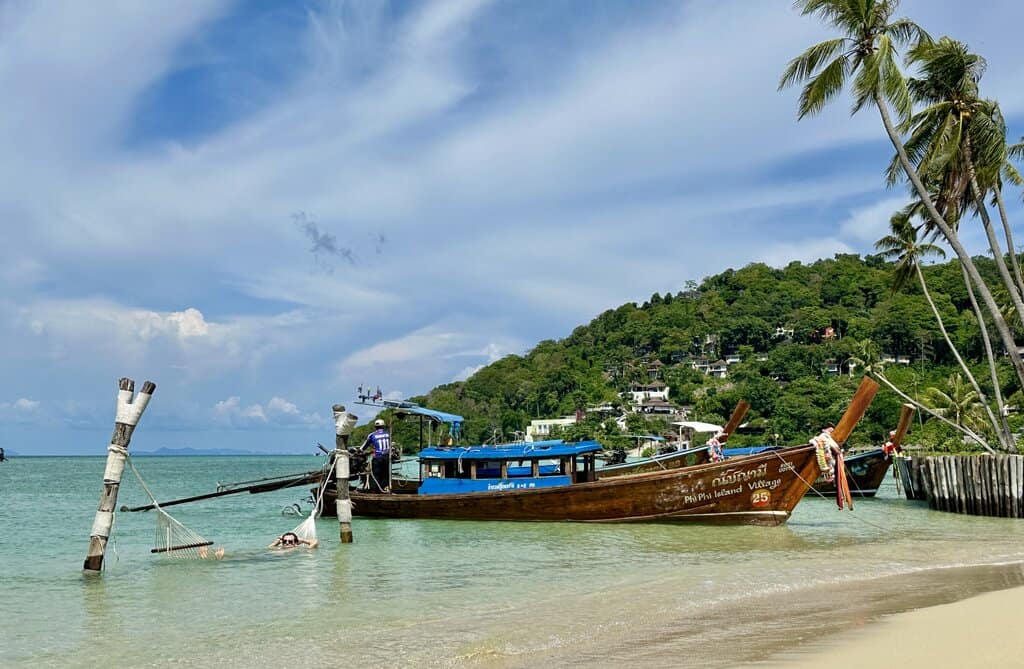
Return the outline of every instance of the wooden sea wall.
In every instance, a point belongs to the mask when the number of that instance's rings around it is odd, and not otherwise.
[[[979,455],[975,456],[916,456],[900,459],[898,474],[908,499],[925,499],[931,509],[975,515],[1019,518],[1024,517],[1024,457],[1017,455]]]

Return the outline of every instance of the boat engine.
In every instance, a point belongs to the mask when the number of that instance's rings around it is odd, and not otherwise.
[[[350,480],[355,478],[367,472],[368,459],[368,455],[360,449],[351,447],[348,450],[350,456],[349,469]]]
[[[627,458],[626,451],[622,448],[615,448],[605,452],[605,466],[615,465],[625,463]]]

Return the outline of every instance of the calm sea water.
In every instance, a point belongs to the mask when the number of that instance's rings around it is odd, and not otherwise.
[[[318,520],[321,548],[276,555],[264,546],[302,520],[281,510],[307,496],[304,489],[228,497],[167,509],[181,522],[227,548],[225,560],[188,561],[151,556],[155,517],[150,513],[119,513],[103,577],[83,578],[80,570],[101,485],[104,458],[20,458],[0,465],[0,667],[204,667],[360,665],[364,667],[517,666],[729,666],[765,658],[842,625],[882,613],[1024,583],[1024,522],[937,513],[899,498],[890,478],[878,499],[858,501],[852,515],[821,499],[805,499],[786,526],[776,528],[354,520],[355,544],[339,545],[336,520]],[[211,492],[219,483],[317,469],[323,460],[304,457],[254,457],[136,458],[136,465],[159,499]],[[149,501],[127,470],[118,505]]]

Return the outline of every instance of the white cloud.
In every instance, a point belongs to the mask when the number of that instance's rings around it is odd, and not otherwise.
[[[288,429],[322,427],[326,421],[317,412],[305,413],[294,403],[282,397],[274,396],[264,404],[243,404],[239,396],[232,396],[216,403],[213,408],[214,419],[218,424],[241,428],[265,427],[272,429]]]
[[[39,401],[22,397],[12,402],[0,402],[0,418],[9,422],[22,424],[33,423],[38,421],[43,418]]]
[[[770,244],[760,254],[756,260],[775,267],[783,267],[793,261],[812,263],[818,260],[832,258],[835,254],[854,253],[852,248],[837,238],[824,238],[820,239],[806,239],[799,242]]]
[[[870,245],[888,233],[890,219],[894,213],[905,206],[909,202],[909,197],[890,197],[867,206],[854,209],[850,211],[848,217],[840,223],[839,230],[841,235],[845,238]]]

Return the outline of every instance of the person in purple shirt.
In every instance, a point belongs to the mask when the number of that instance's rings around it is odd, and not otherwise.
[[[372,450],[372,457],[370,473],[369,488],[371,492],[390,492],[391,458],[391,439],[383,419],[377,419],[374,423],[375,430],[368,435],[362,447],[363,452]]]

